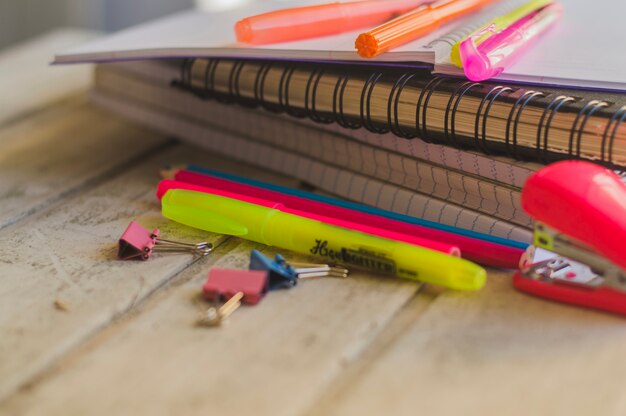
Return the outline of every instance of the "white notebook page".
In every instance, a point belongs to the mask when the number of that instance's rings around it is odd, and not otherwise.
[[[623,40],[626,35],[626,1],[559,0],[564,7],[564,12],[561,19],[520,57],[517,62],[495,79],[500,80],[592,88],[626,90],[626,54],[623,47]],[[463,75],[462,70],[445,64],[436,66],[435,72],[447,74]]]
[[[525,0],[504,0],[435,29],[431,33],[372,59],[361,58],[356,52],[354,45],[356,37],[368,28],[336,35],[306,40],[268,45],[254,46],[236,43],[233,27],[237,20],[245,17],[286,7],[286,3],[267,0],[261,0],[243,8],[221,13],[209,13],[198,11],[185,12],[122,31],[99,40],[58,54],[53,63],[71,63],[162,58],[203,57],[217,57],[341,61],[422,63],[433,64],[440,57],[449,54],[452,39],[458,39],[460,35],[468,33]],[[300,0],[287,3],[290,7],[312,4],[320,4],[320,0]]]
[[[354,41],[365,29],[322,38],[260,46],[253,46],[236,43],[233,27],[236,21],[244,17],[284,7],[285,3],[263,1],[241,9],[219,13],[210,13],[194,10],[181,13],[119,32],[88,44],[62,52],[55,57],[54,63],[69,63],[158,58],[187,57],[225,57],[283,59],[324,60],[381,61],[393,62],[414,61],[434,63],[435,53],[433,49],[427,46],[434,40],[447,33],[459,23],[444,26],[421,38],[371,60],[359,57],[354,47]]]

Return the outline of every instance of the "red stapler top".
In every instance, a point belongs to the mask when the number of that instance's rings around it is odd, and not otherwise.
[[[556,230],[592,247],[599,253],[626,270],[626,252],[623,247],[626,240],[626,186],[618,175],[609,169],[588,162],[578,161],[565,161],[552,164],[532,175],[527,181],[522,192],[522,207],[532,217]]]
[[[525,263],[520,265],[520,272],[514,277],[514,284],[518,289],[541,297],[622,314],[626,314],[626,251],[623,244],[626,238],[626,185],[620,176],[608,169],[589,162],[575,161],[565,161],[552,164],[542,169],[528,179],[522,192],[522,208],[535,219],[534,246],[550,253],[539,259],[530,254],[525,257]]]

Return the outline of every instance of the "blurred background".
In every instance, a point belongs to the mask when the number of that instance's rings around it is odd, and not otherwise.
[[[75,27],[91,29],[104,32],[109,32],[121,29],[168,14],[189,8],[196,7],[208,10],[222,10],[236,7],[255,0],[0,0],[0,50],[19,42],[60,27]]]

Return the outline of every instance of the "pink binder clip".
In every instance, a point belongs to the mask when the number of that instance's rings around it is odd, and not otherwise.
[[[184,243],[160,238],[160,230],[156,229],[150,231],[139,224],[135,221],[131,221],[119,240],[118,255],[118,259],[123,260],[137,259],[142,260],[148,260],[154,251],[165,252],[189,252],[193,254],[205,255],[209,254],[212,249],[212,244],[205,242],[196,244]]]
[[[269,280],[267,271],[251,270],[240,270],[214,268],[210,270],[206,283],[203,286],[203,295],[207,300],[212,301],[228,300],[233,297],[238,293],[244,294],[241,301],[247,304],[257,304],[267,292]]]
[[[535,220],[534,245],[545,252],[542,259],[528,258],[514,278],[515,287],[530,294],[559,301],[626,315],[626,257],[623,242],[626,237],[626,186],[621,177],[610,170],[589,162],[575,161],[564,161],[547,166],[530,177],[527,181],[522,192],[522,206]]]
[[[499,32],[495,32],[495,25],[491,25],[461,42],[459,51],[464,71],[468,79],[476,82],[483,81],[498,75],[507,67],[511,65],[527,48],[561,16],[563,8],[559,3],[552,3],[532,12]],[[477,47],[474,41],[489,32],[494,33]]]

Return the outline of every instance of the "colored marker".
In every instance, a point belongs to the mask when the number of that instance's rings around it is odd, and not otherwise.
[[[494,19],[487,25],[484,26],[471,35],[470,36],[480,33],[480,35],[474,39],[475,45],[479,45],[495,33],[504,29],[523,17],[536,10],[549,4],[553,0],[533,0],[517,8],[508,14]],[[462,68],[462,62],[460,56],[460,45],[462,41],[459,41],[453,45],[450,54],[450,59],[457,67]]]
[[[563,9],[559,3],[552,3],[531,13],[499,32],[493,34],[478,46],[474,41],[485,33],[479,33],[463,41],[460,46],[460,55],[466,77],[472,81],[479,82],[495,77],[501,73],[508,67],[535,42],[539,39],[540,35],[550,28],[561,16]],[[491,31],[490,26],[483,31]]]
[[[365,33],[360,34],[355,42],[355,47],[360,56],[366,58],[372,58],[392,49],[414,40],[430,32],[445,23],[483,7],[495,0],[440,0],[433,3],[424,5],[379,26]]]
[[[354,222],[352,216],[338,217],[325,216],[322,212],[311,210],[309,206],[306,210],[292,209],[292,204],[285,205],[280,202],[259,198],[247,193],[240,193],[235,190],[226,190],[203,186],[172,180],[164,180],[159,183],[157,190],[157,196],[160,200],[166,192],[171,189],[182,189],[218,195],[266,207],[280,209],[281,211],[333,225],[374,235],[381,237],[404,242],[416,245],[459,257],[462,254],[459,248],[451,244],[422,238],[416,235],[411,235],[378,227],[365,223]]]
[[[460,290],[476,290],[481,288],[486,280],[486,271],[479,266],[466,260],[421,247],[370,235],[287,213],[277,209],[265,207],[221,196],[185,190],[169,190],[162,199],[162,212],[165,217],[189,226],[207,231],[236,236],[252,241],[322,258],[348,266],[366,269],[373,272],[426,282]]]

